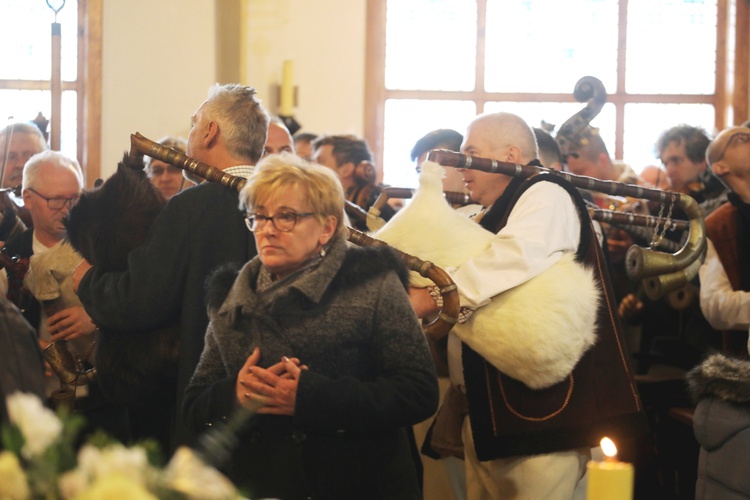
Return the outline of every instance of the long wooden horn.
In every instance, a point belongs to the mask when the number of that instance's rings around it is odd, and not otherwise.
[[[445,166],[457,168],[472,169],[518,177],[527,178],[537,174],[559,175],[576,187],[617,196],[625,196],[667,203],[684,211],[688,218],[688,237],[684,245],[675,253],[667,253],[645,248],[635,245],[631,246],[626,255],[626,271],[630,279],[639,280],[661,275],[658,286],[651,282],[647,288],[654,296],[658,293],[662,295],[675,290],[694,277],[704,257],[706,248],[706,233],[702,210],[696,201],[687,195],[612,181],[604,181],[592,178],[532,165],[523,165],[464,155],[460,153],[444,150],[433,150],[428,153],[427,159]]]
[[[137,133],[131,135],[131,145],[130,156],[137,159],[135,163],[142,164],[138,157],[145,154],[151,157],[191,172],[209,181],[218,182],[239,192],[246,183],[246,179],[229,174],[192,158],[181,152],[148,139]],[[433,281],[439,288],[444,302],[443,307],[436,319],[424,327],[425,334],[432,339],[436,340],[446,335],[457,321],[460,307],[457,287],[447,273],[432,263],[394,249],[404,260],[408,268]],[[388,246],[386,243],[371,237],[349,226],[349,241],[362,246]]]

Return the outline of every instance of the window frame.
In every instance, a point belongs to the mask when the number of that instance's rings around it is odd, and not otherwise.
[[[91,188],[95,179],[99,178],[101,171],[101,119],[102,53],[103,0],[78,0],[78,31],[77,35],[78,53],[78,63],[76,81],[62,81],[62,91],[77,91],[77,158],[83,169],[85,184]],[[23,90],[51,90],[51,80],[41,80],[0,79],[0,89]],[[53,117],[47,117],[51,122]]]
[[[619,0],[619,14],[617,60],[617,89],[608,90],[607,102],[615,105],[615,158],[622,158],[624,147],[624,109],[627,104],[656,103],[712,104],[715,108],[715,130],[721,130],[732,124],[739,124],[748,118],[748,78],[750,31],[750,7],[745,0],[717,0],[717,48],[715,90],[714,94],[629,94],[625,92],[625,44],[627,29],[627,12],[628,0]],[[469,100],[475,103],[477,114],[482,114],[486,102],[494,101],[521,102],[576,102],[571,88],[570,93],[506,93],[488,92],[484,91],[485,27],[487,0],[477,0],[477,38],[475,88],[471,91],[448,91],[390,90],[385,88],[385,44],[387,0],[367,0],[365,115],[364,134],[373,151],[376,164],[383,165],[384,125],[385,100],[393,99]],[[382,182],[382,167],[379,174]]]

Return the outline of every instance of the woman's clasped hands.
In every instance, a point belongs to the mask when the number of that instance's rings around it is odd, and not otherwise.
[[[297,358],[282,357],[281,361],[267,368],[257,366],[261,356],[260,350],[257,346],[248,358],[238,375],[236,386],[236,396],[240,405],[247,407],[257,407],[258,414],[294,415],[298,382],[302,370],[307,369]]]

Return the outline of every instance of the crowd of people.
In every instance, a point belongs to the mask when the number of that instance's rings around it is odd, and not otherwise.
[[[636,169],[612,158],[597,129],[587,125],[562,152],[551,131],[531,127],[520,115],[502,112],[479,115],[461,132],[438,129],[417,140],[410,155],[419,172],[430,150],[439,148],[506,163],[542,165],[541,173],[529,178],[445,166],[443,188],[448,206],[487,234],[486,247],[445,270],[456,285],[461,305],[456,327],[442,339],[426,339],[419,322],[442,316],[444,289],[411,287],[406,263],[388,248],[358,248],[347,242],[347,224],[367,232],[374,217],[387,223],[404,204],[388,199],[367,141],[353,135],[291,134],[282,120],[269,116],[251,86],[216,84],[192,115],[188,139],[166,136],[158,142],[242,180],[241,191],[200,178],[148,156],[139,177],[157,201],[143,240],[125,255],[120,269],[92,257],[104,248],[74,248],[80,239],[67,239],[66,228],[83,224],[73,207],[87,196],[79,162],[49,149],[43,134],[34,125],[14,124],[0,131],[1,184],[2,320],[3,396],[17,390],[37,393],[52,405],[66,405],[87,416],[89,430],[100,428],[124,442],[153,438],[169,453],[182,445],[198,446],[201,435],[243,409],[253,415],[234,437],[235,445],[223,472],[253,498],[343,498],[568,499],[585,497],[586,465],[606,435],[621,445],[621,457],[636,464],[635,495],[713,498],[718,486],[750,494],[732,467],[739,467],[711,437],[710,427],[727,416],[748,421],[748,400],[708,390],[688,390],[686,379],[721,377],[704,365],[719,355],[728,363],[748,363],[750,264],[745,257],[750,239],[750,127],[730,127],[712,138],[701,128],[678,124],[654,140],[661,165]],[[599,179],[670,190],[693,198],[703,210],[709,244],[699,275],[662,299],[649,299],[642,285],[626,279],[626,251],[632,244],[649,245],[643,229],[591,221],[590,210],[599,208],[679,219],[685,216],[676,208],[579,189],[554,172],[562,170]],[[139,402],[113,396],[94,374],[113,346],[138,350],[138,336],[166,328],[176,332],[155,356],[127,357],[134,377],[120,376]],[[580,340],[579,323],[592,333],[584,347],[552,353],[569,369],[539,383],[541,369],[524,361],[530,351]],[[487,304],[513,299],[502,324],[486,324]],[[696,433],[672,416],[672,409],[695,407]],[[155,363],[171,361],[168,385],[149,377]],[[76,360],[73,373],[51,355],[62,348]],[[687,232],[670,229],[661,236],[680,247]],[[104,205],[116,221],[134,206]],[[508,345],[515,358],[496,356],[496,344]],[[707,460],[724,463],[719,475]],[[532,323],[523,317],[542,309]]]

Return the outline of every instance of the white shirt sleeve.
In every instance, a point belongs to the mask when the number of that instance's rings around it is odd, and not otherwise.
[[[475,309],[488,303],[492,297],[527,281],[549,268],[566,253],[576,252],[579,243],[581,226],[577,211],[572,199],[565,189],[551,182],[539,182],[532,186],[519,198],[510,215],[506,225],[494,238],[490,247],[477,256],[469,260],[457,268],[446,270],[458,287],[461,306]]]
[[[720,330],[747,330],[750,326],[750,292],[732,290],[732,286],[712,242],[708,239],[708,246],[706,258],[699,271],[700,279],[700,305],[704,315],[713,328]]]

